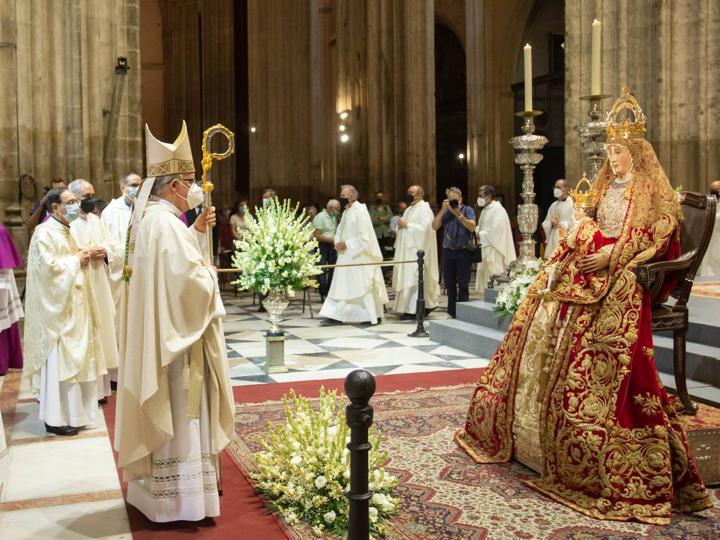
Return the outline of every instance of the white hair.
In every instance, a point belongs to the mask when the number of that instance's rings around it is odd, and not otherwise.
[[[345,189],[347,189],[348,190],[350,195],[353,199],[354,200],[358,200],[359,196],[359,194],[357,190],[354,186],[347,184],[341,186],[341,191]]]
[[[70,183],[67,187],[76,197],[80,197],[82,194],[82,190],[86,185],[93,186],[90,182],[84,179],[76,179]]]
[[[326,209],[332,206],[338,206],[339,208],[340,204],[339,201],[336,199],[330,199],[327,201],[326,208]]]
[[[162,197],[172,181],[175,179],[180,179],[180,174],[173,174],[171,175],[167,175],[156,177],[150,193],[151,196]]]

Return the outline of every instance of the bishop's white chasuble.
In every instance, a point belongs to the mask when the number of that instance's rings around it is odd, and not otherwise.
[[[128,502],[142,511],[149,519],[159,522],[182,520],[194,521],[219,515],[216,462],[218,455],[232,439],[234,427],[234,405],[221,318],[224,313],[219,299],[216,273],[205,263],[200,243],[203,236],[179,220],[180,211],[165,201],[149,201],[137,229],[128,298],[127,336],[124,361],[121,365],[118,389],[115,448],[119,451],[119,463],[128,481]]]

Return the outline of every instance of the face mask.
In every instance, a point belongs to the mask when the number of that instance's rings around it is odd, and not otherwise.
[[[555,198],[559,199],[562,195],[563,193],[561,189],[559,188],[555,188],[553,193]]]
[[[486,205],[486,200],[482,197],[478,197],[477,202],[478,206],[481,207],[485,207]]]
[[[383,199],[381,198],[376,198],[376,202],[377,204],[381,204],[383,203]]]
[[[65,206],[66,210],[65,217],[69,223],[73,221],[79,217],[80,213],[80,205],[76,203]]]
[[[92,213],[95,208],[95,199],[93,198],[86,198],[81,201],[80,205],[80,209],[81,209],[83,213]]]
[[[339,200],[340,203],[342,208],[345,208],[350,202],[348,198],[340,197]]]
[[[405,203],[410,204],[414,201],[414,197],[412,193],[408,192],[404,195],[403,200]]]
[[[132,186],[127,188],[127,192],[126,193],[127,197],[131,200],[133,200],[137,197],[138,187],[136,186]]]
[[[269,198],[264,198],[263,197],[262,202],[263,207],[267,207],[271,203],[271,199]]]

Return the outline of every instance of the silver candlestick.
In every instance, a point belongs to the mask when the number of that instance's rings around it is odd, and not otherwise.
[[[588,177],[591,182],[595,181],[600,167],[605,159],[605,145],[607,137],[607,121],[601,120],[602,116],[601,101],[611,96],[607,95],[599,94],[580,97],[580,99],[590,102],[590,108],[588,112],[590,119],[587,123],[576,128],[581,140],[581,151],[583,162],[583,170],[588,171]]]
[[[544,157],[538,152],[549,142],[546,137],[534,134],[535,128],[533,117],[538,116],[543,112],[534,110],[515,113],[525,119],[522,128],[524,135],[513,137],[510,141],[515,151],[515,162],[523,172],[522,193],[523,204],[518,205],[518,219],[519,229],[522,235],[522,239],[520,243],[520,256],[517,262],[521,265],[525,265],[536,260],[534,235],[537,229],[538,221],[538,207],[534,202],[535,197],[533,173],[536,166]]]

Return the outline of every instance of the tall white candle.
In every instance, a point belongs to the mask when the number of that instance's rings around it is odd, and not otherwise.
[[[524,49],[524,105],[525,111],[529,111],[533,110],[532,101],[532,47],[527,43]]]
[[[595,18],[592,24],[592,37],[591,60],[591,95],[600,95],[601,91],[600,73],[601,71],[600,65],[601,59],[601,23]]]

